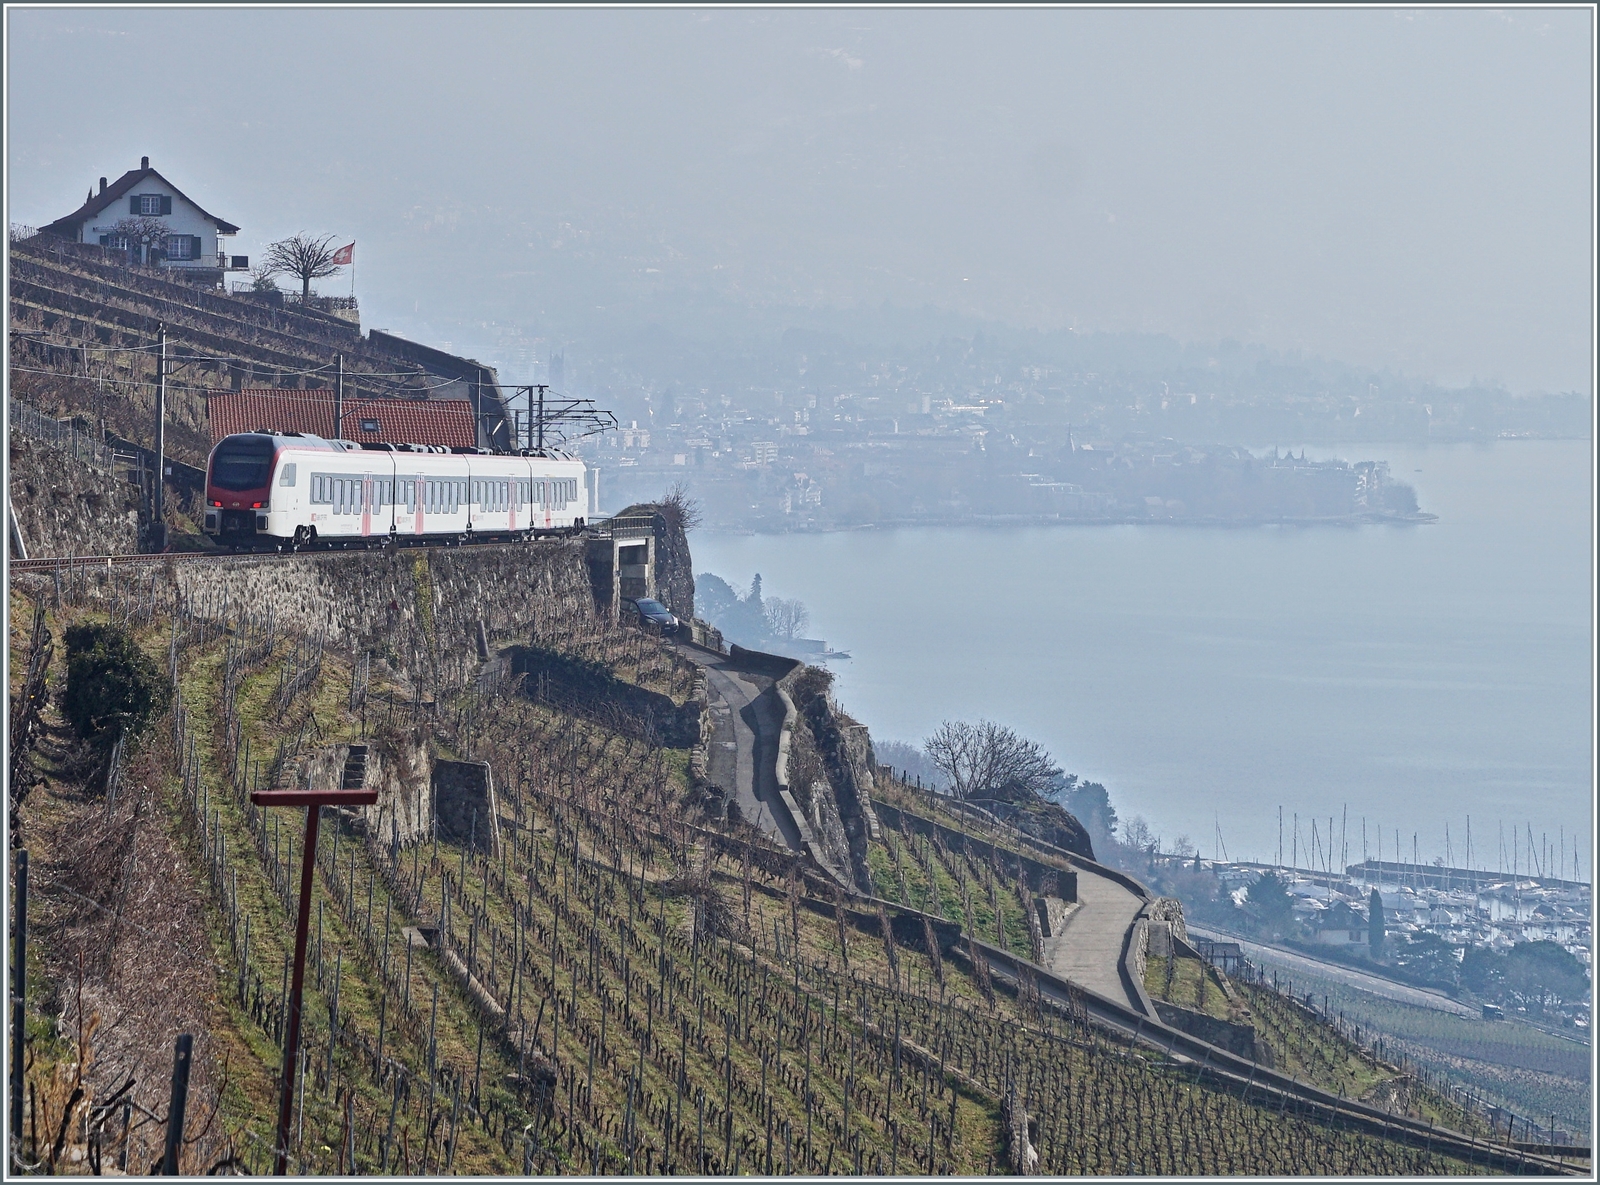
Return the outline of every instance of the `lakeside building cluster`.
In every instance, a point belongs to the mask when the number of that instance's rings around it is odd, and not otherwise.
[[[1339,872],[1310,871],[1257,863],[1200,861],[1203,868],[1213,873],[1237,906],[1247,908],[1251,887],[1269,873],[1276,875],[1293,901],[1293,915],[1309,945],[1342,962],[1370,955],[1370,894],[1376,889],[1382,905],[1386,943],[1397,944],[1428,935],[1447,945],[1457,963],[1473,948],[1502,953],[1526,942],[1554,942],[1592,970],[1591,886],[1574,880],[1532,875],[1513,875],[1433,865],[1417,865],[1369,860]],[[1589,1026],[1587,1005],[1575,1009],[1570,1018],[1580,1029]]]

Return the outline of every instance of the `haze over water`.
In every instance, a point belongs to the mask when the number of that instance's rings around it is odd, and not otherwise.
[[[744,587],[758,570],[768,594],[802,598],[812,611],[811,633],[854,657],[835,666],[837,698],[880,739],[920,740],[944,718],[992,717],[1044,742],[1068,771],[1105,783],[1122,818],[1143,813],[1169,843],[1184,832],[1211,857],[1215,818],[1231,858],[1274,859],[1279,804],[1284,807],[1286,861],[1290,814],[1299,811],[1304,843],[1312,814],[1325,821],[1349,804],[1348,858],[1360,860],[1363,815],[1374,855],[1379,825],[1391,860],[1397,827],[1406,860],[1416,831],[1424,860],[1444,855],[1447,818],[1456,863],[1462,863],[1465,820],[1471,815],[1474,865],[1498,868],[1498,824],[1548,834],[1551,846],[1565,827],[1568,871],[1575,838],[1589,879],[1593,754],[1590,443],[1517,441],[1483,446],[1364,446],[1346,459],[1385,458],[1439,522],[1424,526],[1211,529],[1155,526],[907,529],[816,535],[694,537],[695,566]]]

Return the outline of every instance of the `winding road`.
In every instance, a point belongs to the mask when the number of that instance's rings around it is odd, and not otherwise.
[[[803,851],[799,829],[778,795],[775,766],[783,713],[772,677],[738,668],[729,657],[679,639],[678,650],[707,673],[708,704],[713,720],[712,734],[707,743],[709,781],[732,793],[742,818],[782,841],[792,851]]]
[[[1127,986],[1121,972],[1121,959],[1126,936],[1145,900],[1117,881],[1094,870],[1094,866],[1076,861],[1078,908],[1071,912],[1060,935],[1045,940],[1044,965],[1055,974],[1143,1013],[1144,1005]]]

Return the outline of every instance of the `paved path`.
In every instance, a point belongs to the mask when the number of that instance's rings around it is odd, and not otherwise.
[[[1125,985],[1119,970],[1125,936],[1144,902],[1138,895],[1114,880],[1075,862],[1079,905],[1068,918],[1061,935],[1045,940],[1045,965],[1056,974],[1142,1013],[1142,1004]]]
[[[1237,942],[1247,956],[1257,963],[1276,964],[1293,972],[1319,977],[1399,1002],[1468,1017],[1480,1017],[1480,1011],[1452,999],[1439,992],[1407,985],[1353,968],[1317,959],[1295,951],[1252,941],[1230,934],[1213,931],[1201,926],[1189,925],[1191,934],[1216,940]]]
[[[679,641],[679,651],[706,671],[713,730],[708,747],[708,778],[714,783],[733,791],[742,816],[795,851],[803,850],[797,826],[778,796],[774,768],[782,711],[771,677],[739,670],[728,657]],[[1060,935],[1045,941],[1045,966],[1063,977],[1142,1013],[1141,1001],[1125,985],[1119,968],[1126,936],[1145,901],[1114,879],[1078,863],[1078,901]]]
[[[679,651],[706,671],[713,730],[708,745],[708,779],[732,792],[742,817],[795,851],[802,851],[799,831],[777,793],[774,769],[783,711],[770,677],[739,670],[727,658],[695,646],[679,643]]]

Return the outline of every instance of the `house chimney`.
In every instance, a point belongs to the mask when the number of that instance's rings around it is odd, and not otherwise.
[[[107,187],[107,178],[102,176],[99,180],[99,190],[103,193]]]
[[[141,170],[148,170],[150,167],[150,158],[144,155],[141,159]]]

